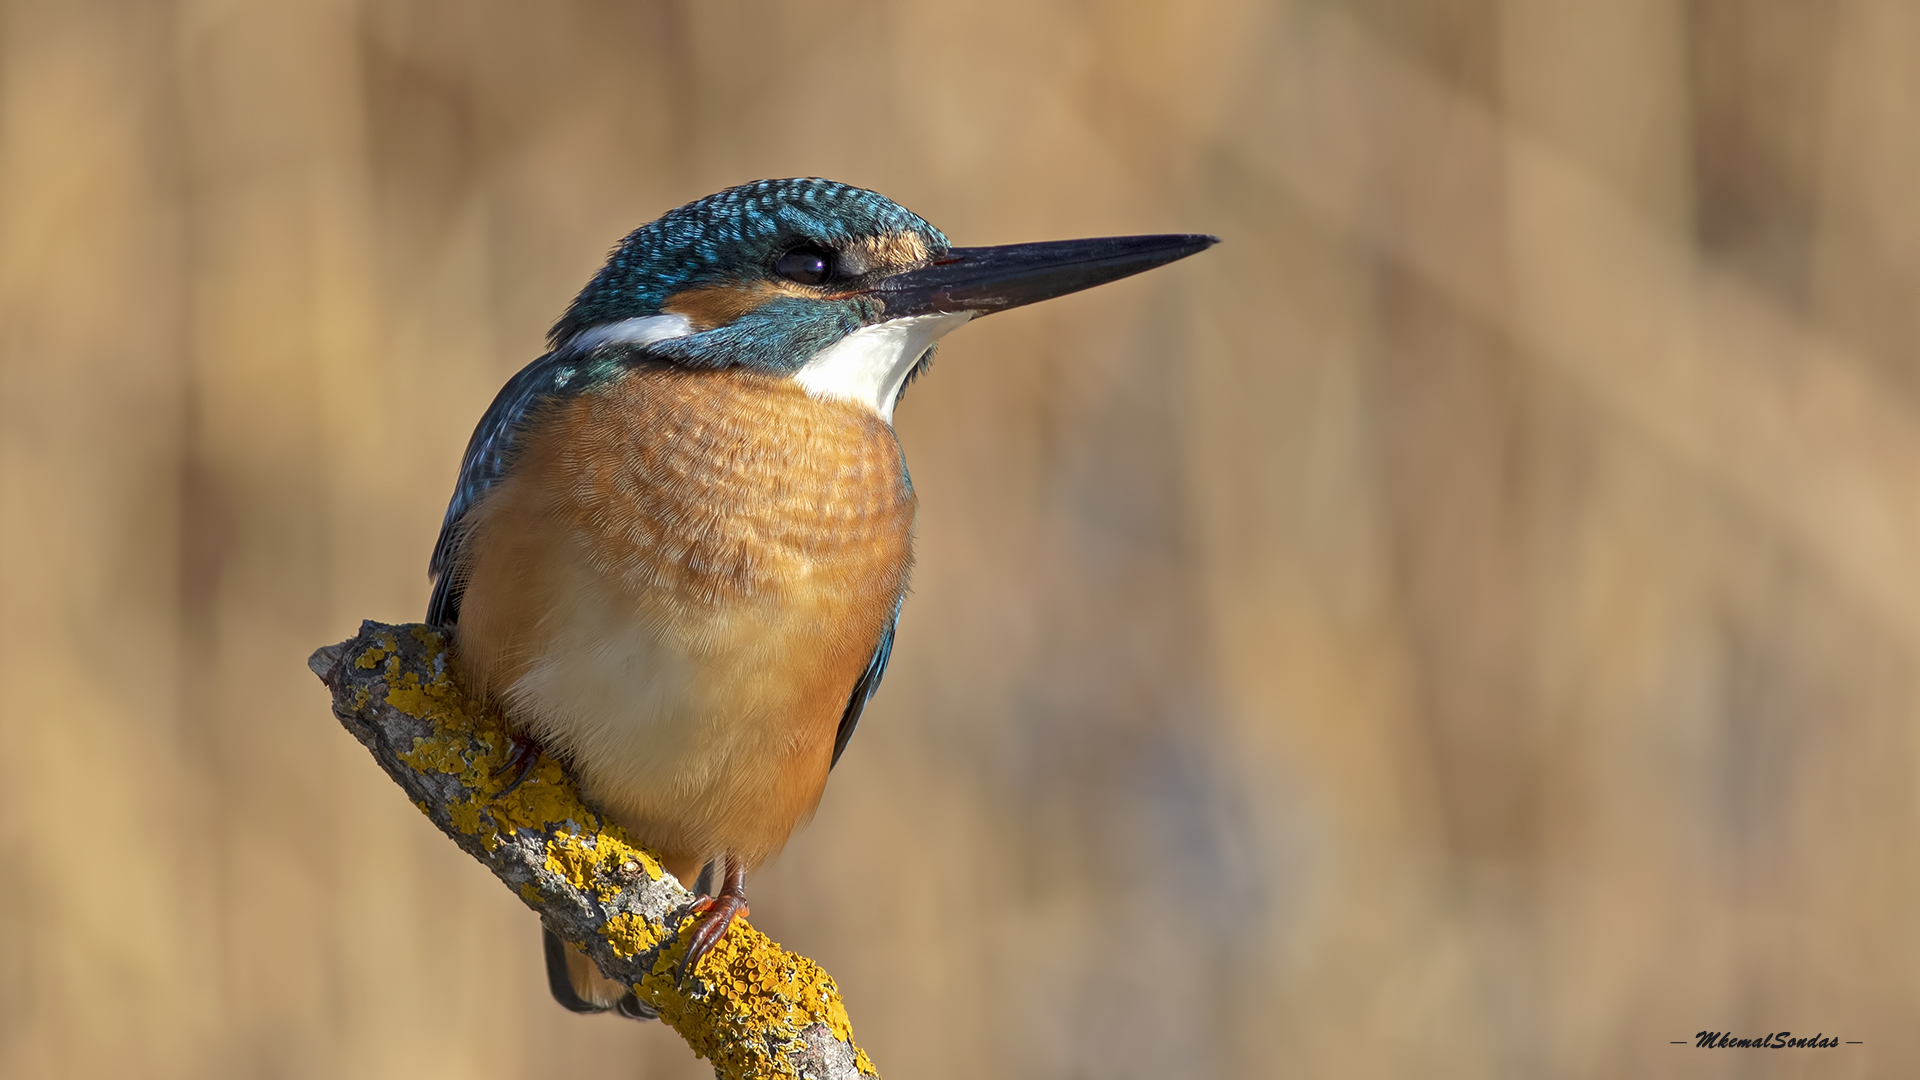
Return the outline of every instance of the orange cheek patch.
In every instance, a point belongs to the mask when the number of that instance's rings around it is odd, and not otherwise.
[[[905,231],[858,239],[852,246],[857,248],[869,266],[889,272],[896,272],[924,264],[929,259],[929,251],[923,238],[915,233]]]
[[[836,300],[858,295],[860,290],[831,292],[776,279],[747,282],[731,282],[695,287],[673,294],[662,306],[662,312],[685,316],[698,332],[728,325],[771,301],[785,296],[813,300]],[[855,263],[870,271],[889,275],[926,264],[931,254],[924,239],[916,233],[905,231],[857,239],[850,244]]]
[[[749,283],[728,283],[697,287],[673,294],[662,307],[663,312],[685,316],[699,332],[730,324],[774,299],[784,296],[811,298],[815,295],[795,285],[772,281],[760,281]]]

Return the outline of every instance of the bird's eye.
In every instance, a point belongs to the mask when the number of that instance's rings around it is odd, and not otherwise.
[[[824,283],[832,276],[833,260],[831,253],[818,247],[802,246],[790,250],[779,256],[774,267],[776,273],[789,280],[806,285],[819,285]]]

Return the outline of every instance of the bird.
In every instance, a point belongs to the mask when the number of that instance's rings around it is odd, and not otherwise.
[[[430,562],[427,622],[447,630],[455,671],[478,699],[496,704],[512,735],[519,769],[543,751],[559,759],[587,802],[661,857],[663,868],[700,892],[681,978],[746,909],[745,882],[812,814],[889,662],[910,573],[916,495],[892,421],[905,387],[928,370],[938,340],[972,319],[1095,286],[1189,256],[1218,242],[1215,236],[1177,233],[960,248],[920,216],[872,190],[814,177],[737,185],[671,210],[623,238],[549,331],[547,351],[507,381],[473,430]],[[568,1010],[652,1018],[653,1009],[548,930],[543,943],[550,991]]]

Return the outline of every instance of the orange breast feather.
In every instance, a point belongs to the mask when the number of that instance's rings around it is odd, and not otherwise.
[[[605,391],[568,401],[538,424],[512,474],[471,513],[460,568],[468,577],[457,634],[458,660],[475,689],[499,699],[513,722],[569,759],[589,798],[683,868],[725,851],[755,864],[777,850],[818,803],[840,716],[905,587],[914,504],[892,428],[861,406],[816,400],[785,378],[643,369]]]

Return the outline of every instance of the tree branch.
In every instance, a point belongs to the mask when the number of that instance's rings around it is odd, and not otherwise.
[[[354,639],[315,651],[308,664],[332,690],[334,713],[435,825],[515,891],[560,938],[583,948],[607,976],[627,983],[725,1080],[789,1076],[845,1080],[878,1073],[854,1041],[837,986],[816,963],[785,950],[739,919],[680,987],[672,977],[693,925],[692,896],[623,830],[587,808],[556,760],[543,754],[518,786],[495,773],[506,760],[509,738],[496,711],[472,703],[450,675],[446,641],[438,630],[422,625],[392,626],[368,621]]]

